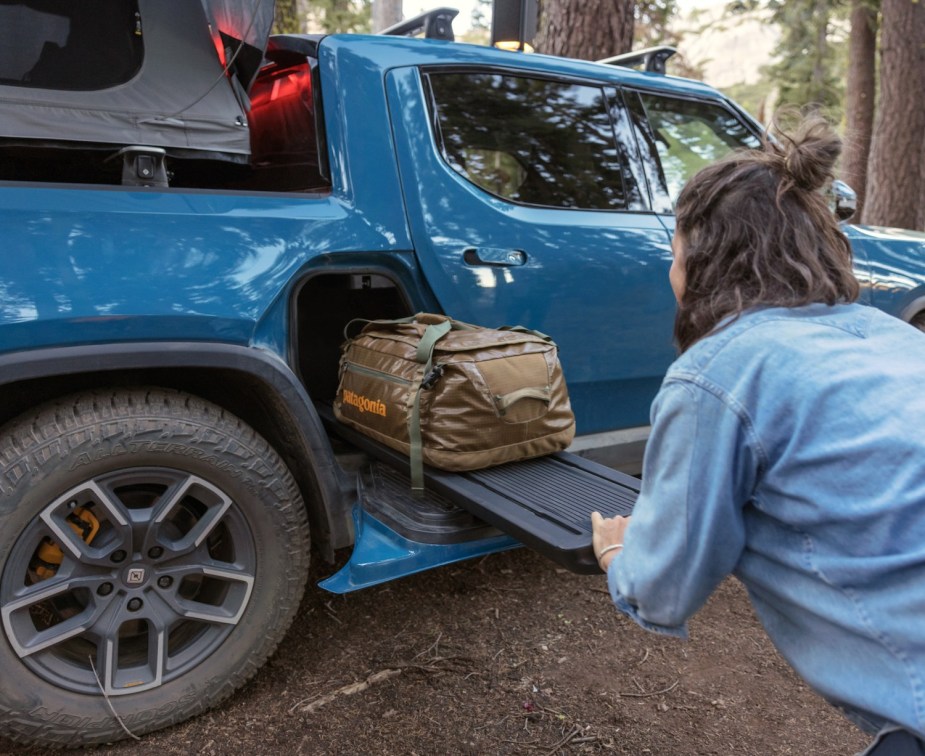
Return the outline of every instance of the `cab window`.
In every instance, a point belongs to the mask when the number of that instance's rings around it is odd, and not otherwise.
[[[573,209],[614,210],[633,209],[641,200],[631,174],[625,170],[625,154],[615,140],[610,101],[603,87],[500,73],[474,72],[430,73],[426,77],[435,132],[447,165],[477,187],[504,200],[527,205]]]

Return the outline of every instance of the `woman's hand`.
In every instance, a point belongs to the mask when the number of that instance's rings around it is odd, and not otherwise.
[[[592,545],[594,553],[602,570],[606,573],[609,565],[613,558],[622,548],[625,531],[630,521],[630,517],[617,516],[605,519],[600,513],[595,511],[591,514],[592,530]]]

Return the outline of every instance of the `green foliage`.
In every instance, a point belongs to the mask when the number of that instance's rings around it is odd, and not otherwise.
[[[761,123],[767,124],[771,114],[767,112],[768,108],[768,93],[774,89],[764,75],[758,82],[750,83],[741,83],[723,89],[726,94]]]
[[[272,29],[273,33],[298,33],[303,31],[303,22],[299,8],[300,4],[299,0],[276,0],[274,22]]]
[[[677,0],[641,0],[635,3],[635,35],[634,43],[641,47],[652,46],[658,44],[671,44],[668,40],[672,35],[667,26],[678,11]]]
[[[683,50],[683,34],[668,27],[678,12],[677,0],[643,0],[635,4],[635,22],[633,50],[662,45],[669,45]],[[701,69],[693,65],[680,54],[670,59],[668,66],[669,73],[690,78],[702,78],[703,73]]]
[[[311,0],[311,6],[313,13],[319,17],[320,24],[327,33],[354,32],[369,32],[371,28],[371,14],[372,0]]]
[[[274,33],[304,33],[309,25],[319,28],[329,33],[348,32],[368,32],[371,27],[371,14],[372,0],[277,0],[273,30]]]
[[[778,89],[780,105],[819,107],[833,122],[840,122],[843,106],[847,48],[847,26],[844,20],[845,4],[836,0],[773,0],[766,5],[772,13],[772,19],[781,29],[781,38],[774,52],[777,61],[765,69],[766,76]]]

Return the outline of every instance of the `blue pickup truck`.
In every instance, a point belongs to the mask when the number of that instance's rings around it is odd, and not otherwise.
[[[525,544],[578,572],[593,572],[588,512],[628,512],[638,489],[635,479],[618,471],[639,465],[650,403],[675,352],[670,340],[674,303],[668,283],[673,200],[692,172],[732,150],[757,146],[762,129],[733,103],[705,84],[626,67],[639,60],[658,70],[660,54],[589,63],[453,43],[445,10],[421,23],[439,39],[349,35],[268,37],[273,5],[262,0],[103,0],[93,3],[0,3],[0,24],[13,44],[0,52],[0,635],[0,737],[47,746],[105,742],[181,721],[221,701],[256,672],[291,624],[307,581],[309,554],[344,566],[321,587],[346,592],[449,562]],[[339,426],[331,414],[345,324],[355,318],[398,318],[425,310],[488,326],[518,324],[549,333],[558,343],[580,434],[570,452],[472,474],[427,471],[427,497],[408,496],[407,461]],[[925,236],[893,229],[848,227],[864,300],[922,328],[925,311]]]

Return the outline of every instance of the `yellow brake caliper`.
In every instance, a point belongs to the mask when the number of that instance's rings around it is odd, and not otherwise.
[[[61,547],[47,536],[38,547],[32,566],[39,580],[45,580],[55,575],[63,560],[63,553]],[[88,508],[77,507],[67,516],[66,520],[70,526],[83,541],[90,544],[98,533],[100,526],[99,522]]]

